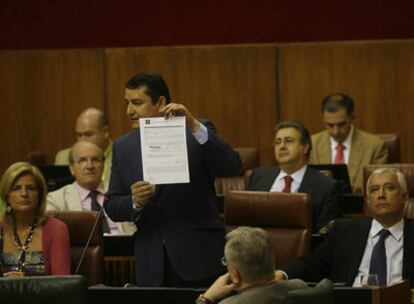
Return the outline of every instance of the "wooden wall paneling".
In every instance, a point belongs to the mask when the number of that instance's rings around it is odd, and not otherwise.
[[[272,132],[276,119],[276,70],[275,45],[259,45],[254,46],[181,47],[154,48],[106,49],[105,57],[106,67],[106,82],[108,106],[112,131],[115,137],[119,136],[132,128],[125,113],[125,106],[123,100],[124,84],[127,79],[138,72],[148,71],[157,72],[163,75],[169,86],[173,101],[184,103],[195,116],[207,118],[214,122],[221,136],[233,146],[250,146],[259,148],[263,164],[273,163],[273,156],[271,146]]]
[[[104,109],[104,83],[103,54],[102,50],[29,50],[27,51],[0,51],[0,98],[2,102],[1,137],[3,141],[2,156],[0,162],[0,170],[3,171],[7,166],[16,161],[26,160],[27,153],[36,150],[40,151],[46,154],[48,162],[53,164],[55,153],[60,149],[70,146],[75,140],[74,126],[77,115],[86,107],[93,106]]]
[[[22,130],[25,130],[24,125],[27,118],[25,114],[25,105],[21,102],[16,102],[16,100],[27,100],[28,107],[30,104],[30,93],[22,88],[22,83],[17,76],[24,73],[25,66],[19,63],[19,58],[14,56],[14,52],[0,52],[0,102],[1,106],[0,117],[0,136],[1,140],[0,167],[0,175],[2,175],[5,169],[13,162],[23,159],[30,146],[29,142],[30,140],[29,134],[23,134]],[[25,133],[28,133],[27,128]]]
[[[332,92],[345,92],[354,98],[356,115],[355,126],[373,133],[397,133],[401,139],[402,162],[414,162],[414,135],[412,131],[414,127],[414,123],[412,119],[414,91],[413,83],[414,79],[414,40],[398,41],[335,42],[334,42],[330,43],[287,44],[280,45],[280,67],[279,71],[280,85],[280,114],[282,119],[292,118],[303,122],[313,133],[323,129],[320,108],[320,104],[323,97]]]

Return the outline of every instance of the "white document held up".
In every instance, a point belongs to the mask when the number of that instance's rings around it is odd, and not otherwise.
[[[157,117],[155,118],[140,118],[140,125],[141,145],[143,172],[143,179],[153,184],[165,184],[188,183],[190,182],[189,174],[187,148],[186,133],[185,117],[173,117],[166,119],[163,117]]]

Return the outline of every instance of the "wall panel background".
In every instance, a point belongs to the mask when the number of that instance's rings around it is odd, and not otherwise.
[[[102,50],[38,50],[34,51],[0,51],[0,101],[2,106],[0,120],[0,136],[2,143],[0,162],[1,173],[13,162],[26,159],[28,153],[37,150],[46,154],[48,161],[52,163],[57,150],[71,145],[75,139],[74,126],[76,118],[80,111],[89,106],[104,107],[104,81]]]
[[[123,100],[124,86],[125,81],[139,71],[150,71],[157,72],[163,75],[169,86],[171,97],[173,101],[184,103],[194,116],[210,119],[216,126],[220,135],[229,143],[236,147],[245,146],[254,146],[259,148],[261,153],[263,162],[269,164],[273,158],[271,149],[272,129],[276,121],[276,63],[275,46],[263,46],[180,47],[160,48],[106,49],[106,59],[108,110],[114,136],[118,136],[130,129],[130,124],[126,116]]]
[[[352,95],[356,103],[356,126],[374,133],[395,132],[401,137],[402,162],[414,162],[414,122],[411,118],[413,111],[414,85],[414,40],[397,41],[343,42],[287,44],[128,48],[119,48],[70,50],[0,51],[0,100],[2,107],[0,118],[0,136],[2,143],[0,162],[0,173],[12,162],[25,159],[28,152],[39,150],[46,154],[48,162],[52,163],[57,150],[71,145],[75,141],[74,126],[76,117],[85,107],[94,106],[108,111],[113,139],[132,129],[124,111],[123,90],[125,81],[137,72],[150,71],[162,73],[169,85],[173,100],[184,103],[195,116],[208,118],[215,123],[221,136],[234,147],[252,146],[260,149],[262,165],[273,165],[273,156],[271,147],[273,128],[279,119],[296,119],[302,121],[313,133],[323,128],[319,107],[321,99],[330,92],[341,91]]]
[[[353,97],[355,104],[356,126],[373,133],[397,133],[401,139],[401,146],[402,162],[414,162],[414,132],[414,123],[412,119],[414,100],[414,41],[378,41],[374,42],[341,42],[280,45],[280,67],[279,71],[280,87],[280,114],[282,119],[295,118],[303,122],[314,133],[323,128],[320,110],[320,105],[322,98],[331,92],[343,92]]]

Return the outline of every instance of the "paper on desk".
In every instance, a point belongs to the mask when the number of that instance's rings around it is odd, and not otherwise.
[[[143,172],[143,179],[153,184],[164,184],[187,183],[190,181],[189,174],[186,135],[185,117],[173,117],[166,119],[163,117],[155,118],[140,118],[140,125],[141,145]]]

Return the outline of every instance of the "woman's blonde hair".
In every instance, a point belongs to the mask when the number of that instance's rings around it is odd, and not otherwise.
[[[5,208],[4,208],[3,213],[0,217],[0,222],[5,220],[10,221],[12,216],[11,212],[7,212],[8,201],[8,197],[10,193],[13,186],[20,177],[29,175],[34,177],[38,195],[38,205],[35,214],[38,218],[39,224],[44,222],[46,218],[45,213],[46,206],[47,186],[44,178],[42,174],[38,168],[26,162],[18,162],[11,165],[4,173],[0,181],[0,200],[2,200]]]

